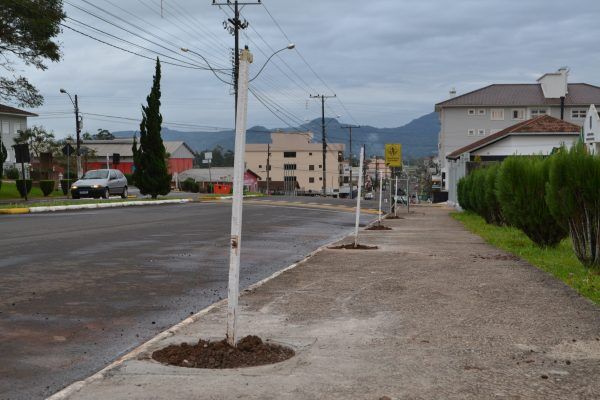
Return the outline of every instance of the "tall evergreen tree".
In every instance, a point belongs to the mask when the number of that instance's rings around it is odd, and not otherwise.
[[[2,141],[2,137],[0,134],[0,187],[1,185],[1,179],[3,175],[3,165],[7,158],[7,151],[3,142]]]
[[[142,111],[143,117],[140,126],[140,147],[134,151],[134,162],[135,168],[133,180],[143,195],[150,195],[155,199],[159,195],[167,195],[170,191],[171,176],[168,172],[166,160],[167,156],[161,135],[162,116],[160,113],[160,100],[161,94],[160,89],[161,71],[159,59],[157,57],[156,70],[151,91],[147,99],[147,106],[142,106]]]

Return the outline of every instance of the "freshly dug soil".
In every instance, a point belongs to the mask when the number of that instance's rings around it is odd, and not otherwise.
[[[277,363],[289,359],[295,355],[294,350],[279,345],[264,343],[258,336],[248,336],[243,338],[238,342],[237,347],[231,347],[226,340],[215,342],[200,340],[195,346],[184,343],[180,345],[172,345],[151,354],[153,359],[162,363],[177,366],[191,368],[221,369],[250,367]]]
[[[378,224],[379,225],[374,225],[366,229],[367,230],[391,230],[393,229],[386,226]]]
[[[395,219],[406,219],[404,218],[399,216],[389,215],[384,219],[394,220]]]
[[[342,250],[342,249],[349,250],[371,250],[378,249],[378,247],[376,246],[358,245],[355,247],[353,243],[352,244],[348,244],[337,246],[329,247],[329,249]]]

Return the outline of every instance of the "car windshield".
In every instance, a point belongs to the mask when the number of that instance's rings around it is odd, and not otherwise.
[[[85,173],[82,179],[107,179],[108,177],[108,171],[106,170],[93,170]]]

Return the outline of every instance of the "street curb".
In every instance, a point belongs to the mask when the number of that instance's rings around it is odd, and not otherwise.
[[[104,368],[84,380],[75,382],[49,397],[45,400],[66,400],[72,395],[78,392],[86,386],[102,379],[109,375],[112,370],[120,366],[125,362],[134,359],[141,354],[146,352],[155,344],[174,335],[183,328],[194,323],[214,309],[219,307],[227,303],[227,299],[223,299],[205,308],[168,329],[160,333],[156,336],[148,341],[142,344],[130,352],[122,356]],[[339,237],[311,252],[301,260],[293,264],[274,273],[268,277],[247,287],[242,292],[240,296],[249,293],[286,272],[291,270],[304,263],[316,255],[349,235],[345,233],[341,239]]]
[[[38,213],[68,211],[90,209],[99,209],[112,208],[136,206],[144,206],[187,203],[192,201],[192,199],[175,199],[171,200],[145,201],[134,201],[105,203],[99,203],[75,205],[55,206],[44,206],[24,208],[0,209],[0,214],[15,214]]]
[[[7,209],[0,209],[0,214],[11,214],[9,215],[18,214],[25,214],[30,213],[30,208],[9,208]]]

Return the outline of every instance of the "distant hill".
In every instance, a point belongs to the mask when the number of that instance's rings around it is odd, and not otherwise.
[[[396,128],[378,128],[370,126],[364,126],[359,129],[353,129],[353,153],[357,154],[360,145],[366,144],[366,151],[368,155],[382,155],[385,143],[401,143],[403,147],[403,154],[405,158],[415,158],[433,155],[437,154],[437,147],[440,124],[436,113],[430,113],[414,120],[404,126]],[[185,141],[190,147],[198,152],[213,148],[219,145],[225,149],[234,149],[234,130],[214,132],[184,132],[163,128],[162,133],[163,139],[169,141]],[[347,129],[342,129],[339,121],[335,119],[326,119],[326,126],[327,141],[333,143],[344,143],[348,152],[349,137]],[[277,131],[290,132],[291,128],[281,129],[268,129],[259,125],[248,129],[247,134],[247,143],[267,143],[271,140],[269,133]],[[321,142],[321,119],[316,119],[300,127],[306,130],[313,131],[315,142]],[[115,137],[133,137],[133,131],[112,132]]]

